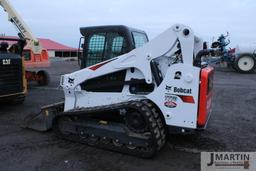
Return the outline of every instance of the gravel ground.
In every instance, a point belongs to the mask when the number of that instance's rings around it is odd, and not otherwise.
[[[200,170],[200,151],[256,151],[256,127],[255,123],[256,119],[256,74],[238,74],[229,69],[219,67],[215,73],[214,87],[213,112],[206,131],[182,135],[170,135],[167,143],[163,150],[153,159],[149,160],[142,159],[117,153],[94,148],[56,138],[52,132],[41,133],[26,129],[20,127],[25,116],[31,113],[37,112],[40,106],[63,100],[63,92],[57,89],[60,75],[66,73],[71,72],[78,69],[77,62],[71,61],[54,61],[49,69],[52,81],[50,85],[46,87],[39,87],[33,83],[29,85],[29,92],[24,104],[14,106],[3,104],[0,107],[0,170],[76,170],[144,170],[183,170],[187,170],[196,171]]]

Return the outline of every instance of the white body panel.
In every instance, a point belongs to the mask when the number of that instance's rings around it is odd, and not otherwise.
[[[64,88],[65,98],[65,111],[76,108],[108,105],[132,100],[149,99],[157,105],[161,111],[168,125],[190,128],[196,128],[197,115],[198,105],[200,68],[193,66],[193,60],[194,56],[202,47],[202,43],[201,39],[195,37],[192,30],[188,27],[180,24],[177,24],[170,28],[148,43],[141,47],[121,56],[111,59],[109,63],[105,61],[98,69],[94,70],[90,67],[62,76],[60,85]],[[126,74],[125,81],[128,81],[132,78],[145,79],[146,83],[156,85],[150,65],[151,60],[157,61],[159,65],[158,67],[164,77],[160,85],[155,87],[154,91],[148,94],[131,94],[129,91],[128,85],[125,85],[122,92],[112,93],[102,92],[104,93],[89,92],[82,90],[80,84],[87,80],[111,73],[123,70],[126,70]],[[172,56],[177,49],[177,44],[179,41],[182,54],[182,60],[178,63],[171,63],[172,59]],[[183,96],[188,96],[193,99],[193,103],[184,102],[181,97]],[[175,76],[179,72],[183,75],[177,80]],[[136,68],[134,73],[129,72],[129,68]],[[185,35],[185,31],[189,31],[189,35]],[[169,105],[168,108],[165,104]]]
[[[255,54],[256,52],[256,44],[239,44],[241,45],[237,45],[236,48],[236,54],[241,54],[246,53]]]
[[[153,92],[146,97],[153,101],[161,110],[165,118],[166,124],[169,125],[183,127],[192,128],[196,128],[197,122],[197,115],[199,87],[199,79],[200,69],[187,65],[180,64],[176,64],[171,66],[167,72],[166,77],[174,78],[176,72],[181,70],[183,75],[182,79],[164,79],[160,86]],[[178,97],[176,102],[177,106],[174,108],[169,108],[164,105],[168,97]],[[194,103],[184,103],[178,95],[192,96],[194,100]],[[174,92],[175,88],[181,88],[192,89],[191,93],[184,93]],[[165,89],[168,85],[169,89]]]

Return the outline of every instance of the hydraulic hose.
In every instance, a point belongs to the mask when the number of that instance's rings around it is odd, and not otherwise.
[[[214,52],[214,50],[212,49],[205,49],[201,50],[198,52],[194,61],[194,66],[201,67],[201,60],[202,56],[208,55]]]

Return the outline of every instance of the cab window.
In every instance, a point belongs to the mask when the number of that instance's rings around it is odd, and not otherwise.
[[[136,32],[131,33],[133,34],[134,44],[135,44],[135,48],[137,48],[141,47],[148,42],[148,39],[146,35],[142,33]]]
[[[118,34],[119,33],[106,32],[108,33],[96,33],[90,36],[87,41],[88,46],[87,46],[85,51],[87,52],[86,57],[86,67],[90,66],[103,61],[110,59],[123,54],[126,52],[127,46],[126,40],[123,36]]]
[[[87,66],[90,66],[96,63],[97,63],[101,62],[104,51],[105,41],[105,34],[103,33],[98,34],[92,35],[90,39],[89,40],[87,52]]]

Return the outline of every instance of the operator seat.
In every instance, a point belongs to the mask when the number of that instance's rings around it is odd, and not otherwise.
[[[1,42],[0,47],[0,52],[5,53],[7,53],[7,51],[9,44],[6,42]]]

